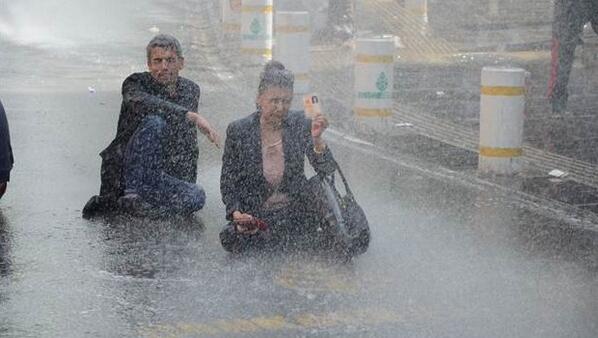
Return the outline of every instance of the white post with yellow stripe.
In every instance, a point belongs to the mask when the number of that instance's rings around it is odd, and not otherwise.
[[[480,139],[479,148],[479,160],[478,171],[488,173],[508,175],[517,173],[521,167],[522,146],[526,87],[526,70],[518,68],[483,67],[481,81]]]
[[[353,111],[359,125],[371,127],[378,131],[389,131],[392,125],[391,119],[392,115],[393,97],[395,48],[394,37],[389,36],[378,38],[361,38],[356,40],[354,56],[354,98]]]
[[[275,28],[276,42],[274,49],[274,58],[284,64],[286,68],[292,71],[295,75],[294,92],[297,96],[301,97],[310,91],[310,83],[309,79],[310,65],[310,37],[309,16],[309,12],[277,12],[276,17],[276,24]],[[300,103],[302,100],[294,100]]]
[[[241,53],[249,63],[259,64],[263,64],[272,59],[272,48],[273,8],[273,0],[243,0],[241,8]]]

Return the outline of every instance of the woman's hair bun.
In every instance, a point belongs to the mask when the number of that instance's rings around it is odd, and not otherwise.
[[[280,62],[279,61],[271,60],[264,66],[263,73],[271,72],[273,70],[284,70],[286,69],[284,65]]]
[[[264,93],[268,88],[275,87],[287,89],[293,91],[294,81],[294,76],[292,72],[285,68],[285,67],[281,62],[272,60],[267,63],[264,67],[263,71],[260,75],[260,82],[258,88],[258,96]]]

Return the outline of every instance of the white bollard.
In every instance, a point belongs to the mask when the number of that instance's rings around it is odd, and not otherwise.
[[[273,0],[243,0],[241,10],[241,54],[244,55],[249,63],[259,64],[263,64],[272,59],[272,37],[273,15]]]
[[[276,42],[274,50],[274,58],[284,64],[286,68],[292,71],[295,76],[294,92],[299,98],[310,91],[310,81],[309,77],[310,67],[310,37],[309,16],[309,12],[277,12],[275,29],[276,37]],[[302,100],[295,100],[300,102]]]
[[[239,34],[241,25],[241,0],[221,0],[222,30],[225,34]]]
[[[392,126],[393,91],[394,79],[394,62],[395,40],[393,36],[381,38],[361,38],[356,40],[354,59],[354,98],[353,111],[359,125],[366,126],[380,132],[388,132]]]
[[[525,102],[527,72],[519,68],[484,67],[482,71],[481,82],[480,132],[479,155],[478,171],[488,173],[508,175],[517,173],[521,168],[521,164]]]

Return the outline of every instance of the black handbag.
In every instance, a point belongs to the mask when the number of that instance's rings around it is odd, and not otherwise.
[[[363,210],[357,202],[342,171],[335,161],[336,170],[342,180],[345,192],[344,196],[339,192],[335,185],[335,178],[334,173],[329,175],[318,175],[319,179],[320,200],[324,200],[324,207],[321,208],[326,222],[331,229],[335,238],[336,245],[343,251],[349,255],[358,255],[363,253],[367,250],[370,240],[370,229],[368,220]]]

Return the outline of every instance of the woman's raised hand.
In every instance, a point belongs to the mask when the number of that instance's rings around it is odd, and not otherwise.
[[[312,136],[315,140],[319,139],[325,130],[328,126],[328,119],[321,114],[318,114],[312,118],[311,132]]]

